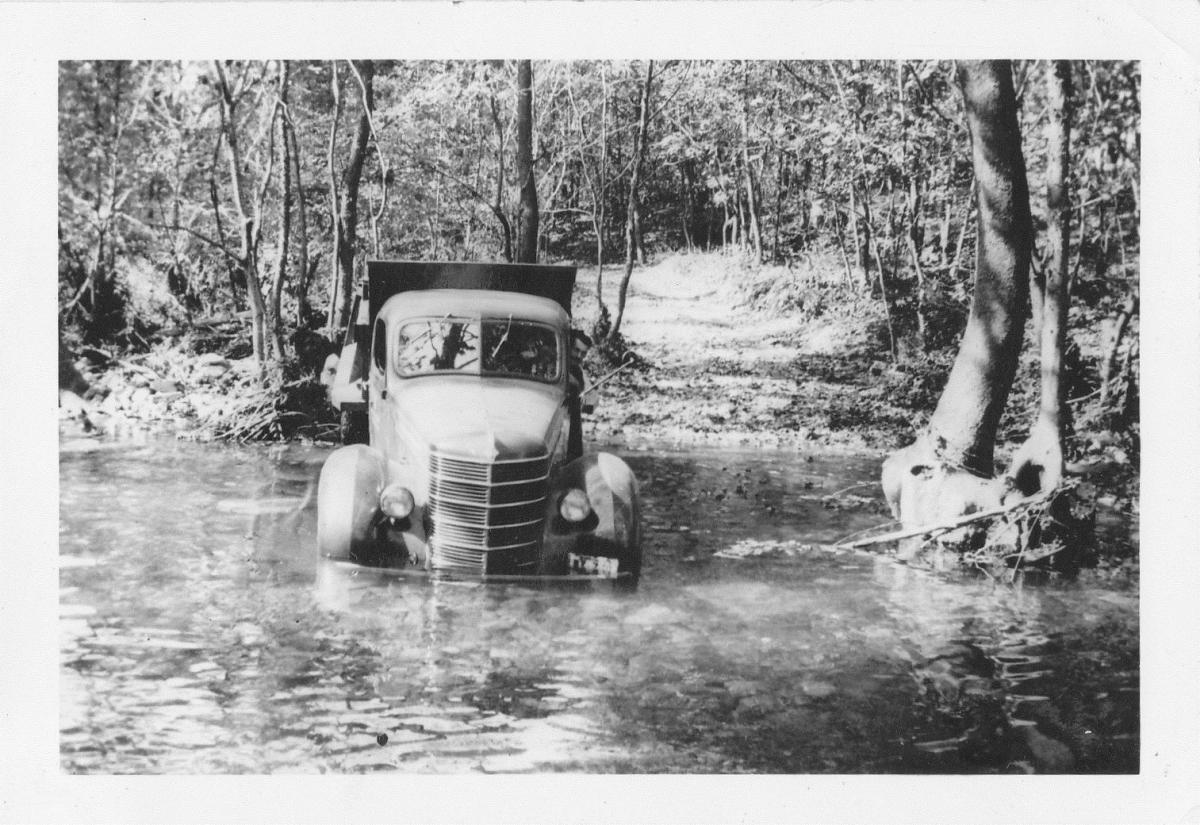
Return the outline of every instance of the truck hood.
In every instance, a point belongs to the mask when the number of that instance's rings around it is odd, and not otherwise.
[[[561,432],[561,417],[564,413],[562,389],[556,386],[511,379],[484,379],[465,377],[436,377],[409,379],[396,389],[387,402],[395,404],[399,424],[420,442],[441,452],[479,461],[522,458],[543,455],[555,448],[553,442]]]

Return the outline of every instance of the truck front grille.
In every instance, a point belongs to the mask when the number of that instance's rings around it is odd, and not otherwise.
[[[430,456],[430,487],[426,526],[430,541],[432,567],[436,569],[465,570],[481,573],[513,573],[530,572],[536,567],[538,542],[541,538],[547,492],[549,457],[483,462],[445,456],[434,450]]]

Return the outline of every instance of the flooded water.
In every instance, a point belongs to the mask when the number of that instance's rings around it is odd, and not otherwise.
[[[142,445],[66,442],[60,459],[61,755],[63,770],[76,773],[495,772],[1136,772],[1139,767],[1138,595],[1065,583],[1013,585],[912,569],[876,554],[832,552],[821,546],[885,519],[874,492],[876,461],[776,453],[675,453],[657,450],[626,455],[642,483],[647,531],[642,583],[633,593],[602,586],[458,582],[318,565],[315,558],[315,480],[327,450],[306,447],[238,448],[162,441]],[[860,483],[861,500],[830,495]]]

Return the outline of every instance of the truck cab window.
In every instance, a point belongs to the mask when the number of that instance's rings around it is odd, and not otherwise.
[[[374,363],[380,369],[385,369],[386,365],[386,327],[383,319],[378,319],[375,324],[372,347]]]
[[[396,366],[401,376],[411,376],[437,372],[478,371],[479,320],[448,317],[438,319],[432,318],[406,322],[399,328]]]
[[[505,319],[484,319],[482,323],[483,357],[482,369],[484,373],[531,377],[545,381],[557,381],[559,370],[559,351],[557,334],[553,328],[530,322],[515,321],[510,317]]]

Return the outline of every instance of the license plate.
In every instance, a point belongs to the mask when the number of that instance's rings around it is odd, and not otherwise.
[[[579,555],[568,552],[568,566],[571,573],[614,579],[618,577],[619,562],[618,558]]]

